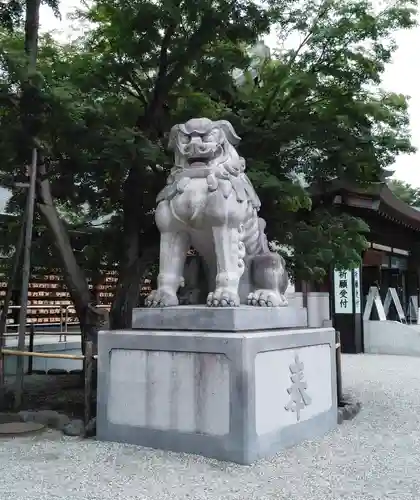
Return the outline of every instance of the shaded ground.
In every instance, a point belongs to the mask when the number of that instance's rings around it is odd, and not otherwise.
[[[420,358],[359,355],[343,357],[344,386],[363,401],[363,409],[354,420],[345,423],[325,436],[286,450],[270,460],[263,460],[250,467],[224,463],[191,455],[170,453],[133,446],[64,437],[56,431],[49,431],[43,434],[0,441],[0,469],[8,472],[0,476],[0,498],[10,500],[167,500],[171,499],[212,500],[339,500],[418,500],[420,488]]]
[[[64,375],[35,375],[25,376],[24,385],[24,392],[22,410],[54,410],[67,415],[71,418],[83,418],[84,412],[84,399],[83,376],[79,374],[68,374]],[[6,380],[7,386],[11,391],[15,379],[11,377]],[[11,409],[12,400],[10,396],[7,401],[9,408],[4,409]],[[94,400],[91,406],[95,406]]]

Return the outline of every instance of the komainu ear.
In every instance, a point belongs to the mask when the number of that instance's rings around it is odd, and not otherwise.
[[[214,121],[214,127],[219,127],[225,134],[227,139],[231,144],[235,146],[239,143],[241,139],[236,133],[232,125],[229,121],[225,120]]]
[[[168,149],[171,151],[173,151],[175,147],[175,145],[176,139],[180,129],[180,126],[178,125],[174,125],[171,129],[170,133],[169,134],[168,145]]]

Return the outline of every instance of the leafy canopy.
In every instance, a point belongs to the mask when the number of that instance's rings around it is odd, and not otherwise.
[[[420,189],[416,188],[405,182],[397,179],[392,179],[388,182],[388,186],[393,192],[397,197],[406,203],[414,207],[420,207]]]
[[[78,215],[83,210],[85,224],[106,216],[107,237],[100,248],[108,263],[120,263],[122,289],[127,289],[147,248],[156,248],[159,236],[154,232],[153,213],[156,193],[162,186],[171,161],[165,149],[168,131],[173,124],[195,116],[230,119],[243,139],[239,147],[247,162],[247,170],[263,201],[262,216],[267,219],[270,238],[293,249],[289,264],[297,277],[320,278],[329,263],[348,267],[356,262],[365,244],[365,223],[327,207],[312,207],[309,186],[319,188],[335,176],[362,183],[378,181],[384,168],[392,164],[397,154],[411,152],[406,97],[380,91],[381,76],[395,49],[393,32],[415,25],[415,0],[400,0],[376,13],[368,0],[294,0],[255,2],[248,0],[170,0],[146,1],[96,0],[80,17],[90,22],[90,30],[73,44],[61,45],[48,36],[42,38],[38,60],[37,135],[43,146],[49,179],[57,207]],[[14,36],[4,33],[0,42],[1,72],[0,144],[4,182],[10,182],[21,170],[30,146],[19,123],[18,89],[22,78],[22,37],[17,29]],[[248,50],[272,29],[278,29],[279,45],[271,54],[256,58]],[[15,194],[8,208],[16,213],[22,209],[22,193]],[[98,265],[88,260],[83,265]]]

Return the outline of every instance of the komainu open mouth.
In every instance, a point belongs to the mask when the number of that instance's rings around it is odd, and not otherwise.
[[[212,159],[209,157],[191,157],[187,159],[188,164],[191,165],[205,165]]]

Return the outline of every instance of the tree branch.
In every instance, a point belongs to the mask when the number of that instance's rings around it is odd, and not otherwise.
[[[294,52],[292,56],[287,65],[289,71],[295,62],[301,51],[310,40],[312,37],[315,28],[317,24],[328,12],[328,11],[331,6],[331,0],[326,0],[326,1],[323,7],[318,13],[315,18],[308,32],[301,42],[298,47]],[[266,119],[271,109],[273,103],[278,94],[282,90],[285,80],[286,79],[282,79],[274,88],[267,102],[262,115],[259,121],[257,126],[261,126]]]
[[[199,55],[202,50],[202,48],[209,40],[213,38],[213,31],[210,26],[215,24],[214,12],[208,12],[203,15],[203,17],[199,27],[192,35],[187,43],[186,49],[181,56],[177,58],[177,61],[172,71],[168,73],[165,84],[165,90],[168,91],[177,81],[182,75],[191,60],[193,60]],[[208,37],[203,37],[206,32],[210,33]]]
[[[154,87],[152,100],[150,106],[152,115],[162,101],[163,95],[167,92],[168,86],[166,82],[169,63],[168,51],[172,38],[179,23],[173,16],[164,33],[162,40],[159,58],[158,69]],[[178,0],[174,5],[175,9],[179,8],[181,0]]]
[[[128,71],[127,70],[126,76],[125,74],[127,80],[133,87],[135,91],[136,92],[134,92],[130,89],[126,87],[126,90],[134,97],[140,100],[145,107],[146,109],[148,105],[148,104],[147,100],[140,86],[136,83],[132,74]]]
[[[177,54],[173,69],[167,72],[170,62],[167,58],[167,51],[164,52],[161,61],[166,72],[165,74],[159,69],[155,87],[154,95],[149,110],[149,116],[152,116],[159,107],[165,101],[170,90],[182,76],[189,64],[199,56],[203,48],[214,36],[214,31],[211,27],[216,25],[216,17],[213,10],[208,10],[203,15],[199,26],[186,43],[186,47],[182,54]]]

